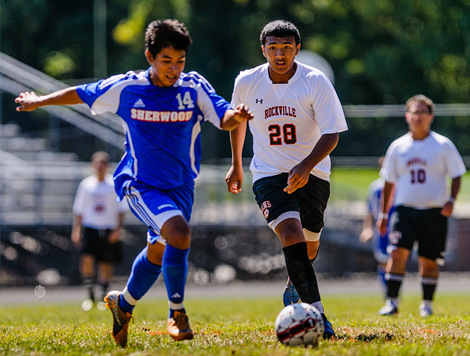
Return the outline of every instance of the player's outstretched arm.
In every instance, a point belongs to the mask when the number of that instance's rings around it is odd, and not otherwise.
[[[15,109],[18,111],[32,111],[36,109],[44,106],[53,105],[73,105],[83,103],[76,90],[76,87],[70,87],[52,93],[47,95],[39,96],[33,92],[22,92],[15,100],[15,102],[20,105]]]
[[[232,153],[232,165],[227,174],[225,180],[227,184],[228,190],[230,193],[237,194],[241,191],[242,187],[243,179],[242,154],[246,132],[247,125],[245,121],[238,125],[238,127],[230,132],[231,145]]]
[[[373,236],[374,231],[373,230],[373,217],[370,213],[366,213],[368,214],[364,217],[363,224],[363,229],[360,234],[359,236],[359,240],[361,243],[365,243],[370,240]]]
[[[249,110],[247,106],[241,104],[234,110],[227,110],[225,114],[220,123],[220,128],[224,130],[231,131],[238,127],[241,123],[246,122],[253,119],[253,114]]]

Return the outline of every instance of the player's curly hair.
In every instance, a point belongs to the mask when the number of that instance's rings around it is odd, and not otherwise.
[[[430,114],[433,114],[435,109],[435,105],[432,100],[424,95],[420,94],[416,95],[415,95],[407,100],[406,105],[406,110],[409,111],[411,104],[415,102],[421,102],[425,104],[428,108]]]
[[[176,50],[182,50],[187,53],[190,45],[192,42],[189,32],[185,26],[177,20],[166,19],[164,20],[157,20],[150,23],[147,28],[145,35],[146,47],[154,58],[163,48],[172,47]]]
[[[294,36],[295,41],[296,45],[300,44],[300,35],[299,31],[295,25],[288,21],[284,20],[275,20],[265,25],[261,33],[260,37],[261,45],[264,46],[266,42],[266,36],[285,37]]]

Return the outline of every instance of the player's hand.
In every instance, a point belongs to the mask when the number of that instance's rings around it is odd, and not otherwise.
[[[233,194],[237,194],[242,190],[243,176],[243,171],[242,167],[235,167],[232,165],[227,174],[225,180],[227,184],[228,191]]]
[[[81,248],[81,232],[82,231],[73,229],[72,233],[71,238],[73,244],[77,249]]]
[[[38,95],[35,94],[37,93],[31,92],[23,92],[19,94],[19,95],[15,100],[16,104],[17,103],[21,105],[16,108],[17,111],[32,111],[39,107],[40,100]]]
[[[309,169],[303,166],[302,162],[290,169],[288,177],[287,186],[283,190],[289,194],[291,194],[298,189],[306,185],[309,179],[311,169]]]
[[[373,235],[373,229],[369,228],[365,228],[360,234],[359,236],[359,240],[361,243],[365,243],[371,239]]]
[[[452,215],[454,204],[452,201],[448,201],[443,207],[440,212],[442,216],[449,217]]]
[[[377,227],[381,236],[385,236],[386,232],[387,234],[388,226],[388,218],[386,217],[382,217],[384,218],[379,218],[377,221]]]
[[[117,243],[120,239],[120,229],[119,229],[111,232],[108,236],[108,242],[111,244]]]
[[[234,116],[235,120],[239,122],[239,123],[248,121],[253,119],[254,118],[253,114],[249,111],[249,108],[245,105],[240,103],[234,111]]]

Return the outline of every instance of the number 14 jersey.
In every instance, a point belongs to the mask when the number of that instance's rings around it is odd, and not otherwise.
[[[232,104],[235,108],[239,103],[246,103],[255,117],[249,123],[250,130],[253,136],[253,148],[254,154],[250,168],[253,174],[253,182],[261,178],[288,172],[310,154],[318,141],[323,134],[335,133],[348,130],[341,104],[331,83],[322,72],[312,67],[297,62],[297,68],[293,77],[285,84],[273,84],[269,76],[267,63],[248,70],[242,71],[236,79],[232,100]],[[330,159],[328,155],[310,173],[328,182],[331,168]]]
[[[126,137],[125,147],[126,151],[114,175],[115,184],[117,193],[122,196],[121,185],[128,179],[136,180],[161,190],[172,189],[192,182],[199,173],[201,154],[201,124],[207,120],[220,130],[220,121],[227,110],[231,108],[229,103],[218,95],[206,79],[196,72],[182,73],[176,83],[169,87],[161,87],[151,84],[148,71],[137,73],[131,71],[125,74],[113,76],[107,79],[94,83],[77,86],[77,93],[84,102],[89,105],[93,114],[108,112],[115,113],[121,117]]]

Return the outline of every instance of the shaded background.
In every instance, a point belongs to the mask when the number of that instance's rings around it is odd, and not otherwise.
[[[349,1],[331,0],[273,0],[84,0],[72,3],[59,0],[0,0],[0,51],[17,60],[69,85],[89,82],[131,70],[145,70],[148,66],[144,56],[144,33],[148,23],[156,19],[176,18],[185,23],[193,38],[185,71],[197,70],[211,82],[219,94],[230,100],[234,80],[239,71],[265,62],[260,49],[259,35],[266,22],[282,18],[293,22],[300,29],[302,48],[322,56],[332,66],[335,87],[341,102],[351,110],[362,105],[400,109],[410,96],[421,93],[431,97],[437,105],[468,104],[470,93],[470,2],[466,0],[353,0]],[[90,172],[88,161],[93,152],[104,149],[118,162],[123,150],[43,110],[27,113],[15,112],[14,94],[0,89],[0,236],[0,285],[47,283],[78,284],[77,253],[70,244],[71,208],[77,184]],[[205,123],[202,130],[203,140],[202,174],[197,180],[195,209],[191,223],[193,234],[190,281],[201,284],[239,279],[273,279],[285,277],[285,268],[278,240],[262,219],[247,183],[242,195],[235,198],[227,193],[223,179],[230,157],[229,135]],[[325,274],[343,275],[354,272],[374,272],[375,266],[370,244],[362,246],[357,239],[365,212],[366,186],[332,181],[333,196],[328,207],[317,270]],[[377,175],[376,162],[393,140],[408,130],[402,115],[355,115],[348,116],[349,131],[341,134],[339,144],[332,154],[334,168],[354,169],[360,166],[375,171],[369,178]],[[451,220],[447,270],[466,271],[470,269],[469,223],[470,205],[460,205],[459,215]],[[434,130],[450,138],[463,156],[470,156],[470,111],[464,107],[450,115],[444,109],[432,125]],[[129,213],[126,222],[126,262],[117,268],[117,277],[128,275],[133,258],[144,245],[145,228]],[[250,136],[244,146],[244,158],[252,157]],[[468,201],[468,180],[464,180],[463,201]],[[412,259],[409,268],[416,269],[416,261]],[[251,177],[247,170],[245,181],[249,182]]]
[[[439,103],[468,103],[470,92],[470,2],[462,0],[378,0],[292,0],[287,4],[282,0],[87,0],[73,3],[54,0],[1,0],[1,51],[70,85],[86,82],[131,70],[147,69],[144,53],[144,31],[150,21],[163,18],[176,18],[185,23],[194,41],[190,49],[186,70],[196,70],[205,76],[222,96],[230,100],[234,80],[239,71],[265,62],[260,49],[259,35],[265,23],[280,18],[292,21],[299,28],[302,38],[302,48],[319,54],[331,64],[335,77],[335,86],[343,105],[402,104],[411,96],[421,92]],[[392,140],[407,130],[403,120],[381,118],[349,119],[350,130],[343,135],[334,154],[340,156],[381,156]],[[26,131],[34,131],[36,135],[47,135],[43,131],[50,121],[43,113],[13,114],[12,96],[6,94],[2,99],[2,123],[15,121]],[[470,155],[470,141],[466,136],[470,123],[470,116],[437,119],[433,128],[454,140],[462,155]],[[206,124],[203,131],[204,141],[203,162],[229,157],[228,135]],[[55,143],[60,150],[73,151],[83,160],[87,160],[100,143],[83,147],[81,134],[63,124],[59,124],[61,133]],[[251,156],[248,144],[245,155]],[[118,160],[120,153],[115,151],[114,158]]]

